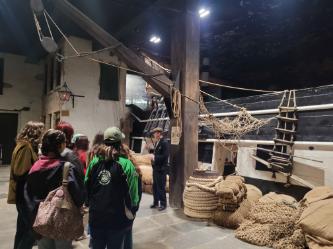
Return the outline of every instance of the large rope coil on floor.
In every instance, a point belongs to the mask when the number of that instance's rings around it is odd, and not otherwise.
[[[202,178],[190,177],[186,184],[185,189],[183,194],[184,210],[185,215],[196,218],[208,219],[212,217],[213,212],[216,210],[218,202],[218,198],[216,194],[216,184],[222,181],[221,175],[220,177],[208,179],[206,178]]]

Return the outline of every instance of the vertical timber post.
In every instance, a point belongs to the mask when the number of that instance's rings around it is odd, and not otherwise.
[[[199,65],[200,21],[196,11],[198,6],[196,0],[184,0],[184,12],[180,14],[174,21],[172,29],[171,56],[172,71],[174,80],[179,74],[179,82],[178,86],[182,94],[198,102],[199,100]],[[182,97],[182,105],[181,109],[182,121],[182,135],[179,145],[171,145],[171,155],[170,186],[170,206],[177,208],[182,207],[182,196],[186,180],[192,175],[194,168],[197,168],[198,162],[198,123],[199,107],[197,103],[187,98]],[[175,124],[175,120],[171,119],[171,126]]]

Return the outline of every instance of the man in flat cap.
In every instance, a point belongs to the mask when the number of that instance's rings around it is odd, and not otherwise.
[[[163,139],[162,135],[163,129],[158,127],[152,130],[153,135],[156,141],[154,147],[154,159],[152,163],[153,167],[153,193],[154,203],[149,207],[154,208],[158,208],[159,211],[165,210],[167,205],[166,196],[166,175],[169,153],[169,149],[168,142]]]

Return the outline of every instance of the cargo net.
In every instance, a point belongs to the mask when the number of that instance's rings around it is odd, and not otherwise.
[[[237,107],[241,109],[234,119],[225,118],[220,120],[211,114],[207,109],[203,101],[203,97],[200,97],[200,104],[199,102],[200,114],[201,114],[200,119],[203,124],[204,125],[213,130],[217,139],[226,139],[238,140],[244,135],[253,131],[256,131],[263,126],[268,124],[273,118],[267,119],[260,119],[254,118],[245,108]]]
[[[279,200],[267,201],[264,196],[256,203],[252,209],[248,218],[240,225],[235,234],[237,238],[249,243],[261,246],[271,247],[275,249],[300,249],[305,247],[305,238],[303,232],[297,224],[297,222],[303,210],[298,206],[296,201],[292,202],[285,200]]]

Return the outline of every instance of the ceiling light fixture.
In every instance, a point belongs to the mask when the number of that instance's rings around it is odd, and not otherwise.
[[[202,18],[203,18],[209,15],[210,14],[210,10],[205,8],[200,8],[202,9],[199,9],[198,13],[201,19]]]
[[[161,42],[161,38],[158,36],[154,35],[150,38],[150,42],[155,43],[156,44]]]

